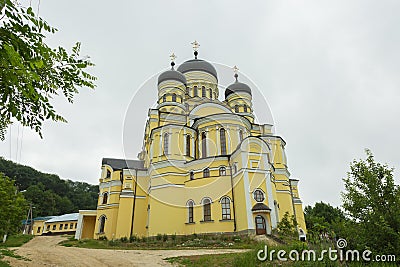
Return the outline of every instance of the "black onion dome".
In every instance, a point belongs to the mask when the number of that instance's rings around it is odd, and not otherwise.
[[[158,85],[162,82],[168,80],[173,80],[178,81],[186,85],[187,82],[185,77],[181,72],[171,69],[173,70],[168,70],[160,74],[158,78]]]
[[[225,91],[225,98],[227,98],[230,94],[238,92],[245,92],[251,95],[252,95],[251,88],[246,84],[236,81],[236,82],[228,86]]]
[[[218,78],[217,76],[217,72],[214,66],[208,62],[200,59],[192,59],[183,63],[178,67],[178,71],[182,73],[185,73],[191,71],[203,71],[208,73],[212,75],[216,78]]]

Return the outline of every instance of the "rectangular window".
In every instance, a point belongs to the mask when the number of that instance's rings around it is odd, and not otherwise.
[[[56,225],[53,225],[52,230],[56,230]]]
[[[223,128],[221,129],[220,130],[220,137],[221,151],[221,155],[226,155],[226,140],[225,129]]]
[[[188,221],[189,223],[193,223],[194,222],[193,217],[193,206],[189,206],[189,210]]]
[[[230,201],[227,197],[223,198],[221,202],[222,212],[222,219],[225,220],[230,220],[231,218],[230,205]]]
[[[211,203],[206,203],[208,204],[204,204],[204,221],[211,221]]]
[[[202,154],[202,158],[203,158],[207,157],[207,146],[206,142],[207,142],[206,134],[204,131],[201,135]]]
[[[75,224],[71,223],[70,224],[70,229],[73,229],[73,225]]]
[[[37,233],[40,233],[41,228],[40,225],[37,229]]]
[[[50,225],[47,225],[47,231],[51,230],[50,229]]]
[[[191,137],[192,136],[188,135],[186,137],[186,156],[190,156],[191,154],[191,147],[190,145],[191,141]]]
[[[166,133],[164,135],[164,155],[168,155],[169,151],[169,135],[170,134]]]
[[[77,223],[75,223],[75,230],[77,227]]]
[[[206,89],[203,85],[202,90],[202,97],[206,97]]]
[[[65,224],[64,227],[65,230],[69,229],[68,228],[68,224]]]
[[[62,230],[63,228],[63,224],[60,224],[59,226],[59,230]]]

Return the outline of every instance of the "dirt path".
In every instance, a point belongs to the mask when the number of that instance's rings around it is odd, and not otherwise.
[[[19,248],[15,248],[17,254],[30,259],[31,261],[18,260],[14,258],[5,257],[12,266],[97,266],[95,267],[104,266],[172,266],[171,264],[163,260],[164,258],[182,256],[210,254],[217,254],[239,252],[243,252],[243,250],[233,249],[210,249],[188,250],[118,250],[92,249],[69,247],[65,247],[56,245],[66,237],[56,236],[40,236],[36,237],[26,244]]]

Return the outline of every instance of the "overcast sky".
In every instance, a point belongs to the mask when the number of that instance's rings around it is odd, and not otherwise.
[[[277,133],[285,139],[290,173],[300,179],[300,194],[306,206],[322,200],[336,206],[341,204],[340,194],[349,164],[354,159],[365,158],[364,148],[370,148],[377,160],[395,168],[396,179],[399,183],[400,149],[400,51],[400,1],[388,1],[297,1],[183,1],[59,1],[41,0],[39,14],[60,31],[47,39],[51,46],[59,45],[70,48],[77,41],[82,42],[83,54],[89,55],[96,65],[91,72],[98,77],[96,90],[82,89],[72,105],[63,99],[56,99],[55,106],[67,120],[68,124],[48,122],[43,128],[44,140],[30,130],[20,128],[15,124],[4,142],[0,143],[0,155],[44,172],[55,173],[64,178],[98,184],[102,157],[124,158],[123,135],[125,114],[134,95],[144,82],[169,65],[169,54],[173,51],[178,55],[177,64],[193,57],[190,42],[196,39],[200,44],[200,58],[230,66],[238,65],[242,73],[247,75],[265,97],[272,111]],[[144,126],[149,106],[156,101],[156,83],[141,92],[150,103],[138,105],[136,115],[126,121],[135,128],[129,143],[127,155],[136,155],[141,148]],[[264,107],[256,106],[256,112],[262,117]],[[32,0],[32,5],[36,11],[39,2]]]

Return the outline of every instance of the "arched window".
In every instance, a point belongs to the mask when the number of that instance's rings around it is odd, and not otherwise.
[[[202,88],[202,97],[206,97],[206,89],[203,85]]]
[[[191,137],[192,136],[188,135],[186,137],[186,156],[190,156],[191,154],[191,144],[190,146],[191,142]]]
[[[225,176],[226,174],[226,167],[223,166],[219,168],[219,175],[221,176]]]
[[[231,200],[227,197],[223,197],[220,202],[221,202],[222,214],[222,220],[230,220],[231,218],[230,201]]]
[[[164,135],[164,155],[168,155],[169,151],[169,135],[170,134],[166,133]]]
[[[213,99],[212,94],[212,89],[209,89],[210,100],[211,99]]]
[[[197,86],[194,86],[193,92],[194,90],[193,95],[194,96],[196,96],[194,97],[198,96],[198,90]]]
[[[205,178],[210,177],[210,172],[209,168],[207,168],[203,170],[203,177]]]
[[[225,130],[226,129],[222,128],[220,130],[220,139],[221,151],[221,155],[226,155],[226,137]]]
[[[205,198],[203,201],[203,220],[206,221],[211,221],[211,200],[209,198]]]
[[[194,221],[193,210],[194,204],[193,200],[189,200],[187,204],[188,210],[188,223],[193,223]]]
[[[254,199],[258,202],[263,202],[265,199],[264,192],[262,190],[258,189],[256,189],[253,193],[253,195]]]
[[[99,219],[99,231],[97,232],[101,233],[104,233],[106,218],[106,216],[105,215],[101,215]]]
[[[238,113],[239,111],[239,106],[236,105],[235,108],[235,112]]]
[[[236,174],[237,172],[237,163],[234,163],[233,166],[233,173]]]
[[[177,98],[176,94],[172,94],[172,101],[175,102],[176,102]]]
[[[194,173],[192,170],[190,173],[190,180],[194,180]]]
[[[166,95],[163,95],[162,100],[162,102],[166,102]]]
[[[241,143],[243,140],[243,131],[241,130],[239,130],[239,139]]]
[[[186,94],[190,95],[190,88],[188,87],[186,87]]]
[[[106,174],[106,178],[110,178],[111,176],[111,171],[109,170],[107,170]]]
[[[207,157],[207,143],[206,134],[204,131],[201,135],[201,139],[202,151],[202,156],[203,158]]]
[[[248,106],[244,105],[244,112],[247,112],[247,107]]]
[[[109,193],[105,192],[103,194],[102,200],[102,204],[107,204],[108,200],[108,194]]]

